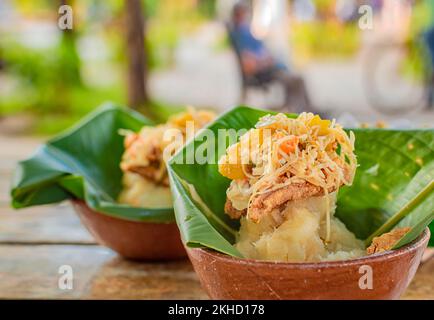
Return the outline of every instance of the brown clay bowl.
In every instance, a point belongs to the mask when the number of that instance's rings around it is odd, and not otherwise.
[[[430,234],[428,227],[421,236],[411,243],[399,249],[351,260],[314,263],[296,263],[266,262],[262,261],[236,258],[211,250],[198,248],[188,248],[187,252],[202,285],[209,296],[213,299],[373,299],[398,299],[403,293],[411,281],[419,265],[423,253],[427,245]],[[365,278],[360,280],[362,276],[367,275],[366,267],[361,266],[370,266],[372,270],[372,289],[360,289],[359,281],[366,285]]]
[[[80,200],[72,200],[73,206],[81,221],[94,237],[98,243],[108,247],[123,257],[136,260],[146,260],[151,261],[180,259],[186,256],[185,252],[176,223],[159,223],[137,222],[116,218],[100,213],[89,208],[85,202]]]

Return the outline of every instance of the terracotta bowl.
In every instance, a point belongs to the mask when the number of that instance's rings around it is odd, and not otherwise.
[[[78,200],[73,200],[72,204],[80,219],[99,244],[106,246],[125,258],[137,260],[168,260],[179,259],[185,257],[186,253],[181,241],[179,232],[176,223],[151,223],[130,221],[112,217],[95,211],[88,207],[85,202]]]
[[[419,265],[423,253],[427,245],[430,234],[428,227],[421,236],[411,243],[399,249],[352,260],[314,263],[298,263],[266,262],[262,261],[236,258],[206,249],[188,248],[187,252],[203,287],[212,299],[396,299],[401,296],[411,281]],[[359,280],[365,287],[370,284],[365,280],[369,272],[367,266],[372,267],[372,289],[367,288],[362,290],[359,286]]]

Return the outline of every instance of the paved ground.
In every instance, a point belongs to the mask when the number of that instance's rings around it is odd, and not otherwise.
[[[8,190],[13,168],[17,160],[27,157],[41,141],[35,139],[0,136],[0,298],[51,298],[68,299],[72,298],[93,299],[113,299],[117,298],[134,299],[207,299],[206,295],[202,289],[188,260],[168,263],[138,263],[124,260],[109,250],[96,244],[90,235],[82,226],[68,203],[57,205],[28,208],[17,212],[10,208]],[[434,299],[434,258],[420,267],[413,281],[403,297],[405,299]],[[70,265],[74,272],[74,288],[70,292],[58,289],[59,269],[60,265]]]

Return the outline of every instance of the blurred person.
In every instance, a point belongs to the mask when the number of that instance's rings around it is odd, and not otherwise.
[[[232,12],[231,23],[229,27],[230,36],[234,46],[240,58],[241,68],[245,77],[256,80],[260,83],[265,83],[275,81],[282,83],[285,88],[285,107],[292,111],[308,111],[312,110],[310,102],[304,82],[302,78],[293,74],[286,64],[274,57],[264,43],[253,35],[250,28],[250,23],[249,8],[244,2],[239,2],[234,5]]]

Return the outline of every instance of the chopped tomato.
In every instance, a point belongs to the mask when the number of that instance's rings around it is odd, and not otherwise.
[[[285,153],[288,154],[293,153],[296,149],[297,146],[299,142],[299,140],[298,136],[296,136],[292,135],[288,140],[286,140],[280,144],[279,148]]]

